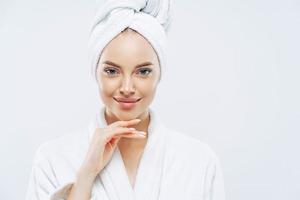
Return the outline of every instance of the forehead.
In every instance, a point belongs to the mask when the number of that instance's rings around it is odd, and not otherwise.
[[[158,59],[155,51],[151,45],[143,36],[136,32],[132,31],[129,31],[121,33],[112,40],[104,49],[100,58],[100,65],[104,61],[108,60],[121,65],[122,66],[134,66],[141,63],[148,61],[154,64],[158,64]]]

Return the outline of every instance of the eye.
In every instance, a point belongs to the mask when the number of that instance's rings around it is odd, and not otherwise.
[[[143,75],[141,76],[146,76],[150,74],[152,71],[152,69],[147,68],[143,68],[138,71]]]
[[[105,68],[103,71],[110,76],[116,75],[117,71],[116,69],[112,68]]]

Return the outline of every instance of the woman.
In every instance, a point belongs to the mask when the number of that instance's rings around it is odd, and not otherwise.
[[[185,199],[204,200],[225,200],[224,189],[222,175],[218,158],[207,144],[166,127],[153,109],[149,107],[154,97],[161,78],[161,72],[165,64],[166,38],[165,34],[170,23],[170,14],[171,4],[169,0],[161,1],[108,1],[102,6],[97,14],[91,34],[91,60],[101,98],[105,106],[100,109],[86,131],[67,135],[48,142],[40,146],[35,157],[30,182],[27,193],[27,200],[57,199],[80,200],[94,199],[105,200],[142,200],[146,199],[153,200]]]

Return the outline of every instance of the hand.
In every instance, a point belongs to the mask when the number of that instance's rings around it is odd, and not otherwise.
[[[90,177],[95,178],[100,171],[104,168],[111,158],[119,140],[123,137],[128,138],[146,138],[146,132],[138,131],[134,128],[128,128],[127,126],[135,125],[141,121],[140,119],[134,119],[127,121],[117,121],[111,124],[104,128],[99,128],[97,127],[94,133],[85,159],[80,169],[80,173],[82,173]]]

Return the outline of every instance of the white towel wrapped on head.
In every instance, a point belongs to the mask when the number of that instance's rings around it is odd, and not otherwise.
[[[96,71],[99,59],[103,50],[108,43],[125,29],[129,28],[133,29],[147,39],[154,49],[158,57],[161,70],[165,64],[166,44],[166,34],[169,28],[171,22],[172,0],[108,0],[97,10],[90,35],[89,46],[89,51],[92,67],[91,73],[96,80]]]

